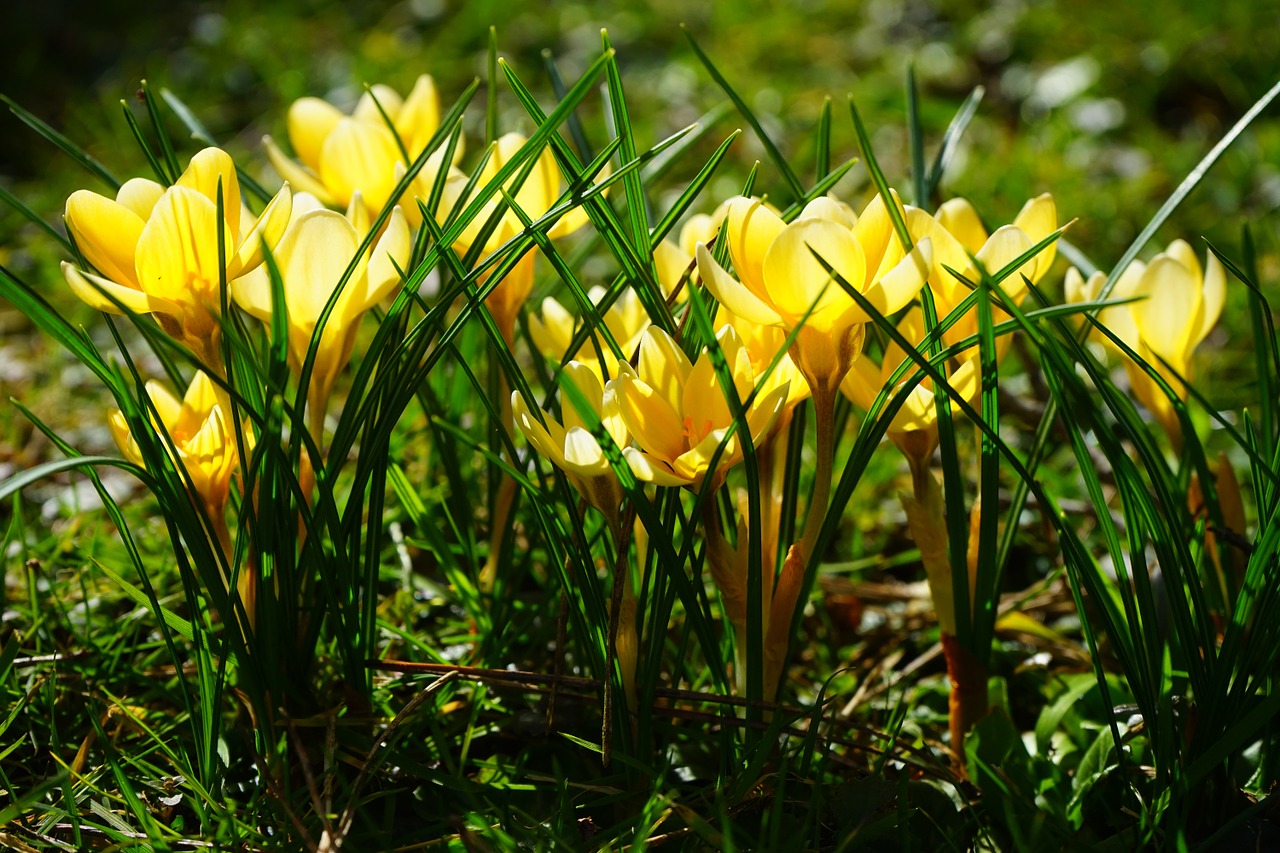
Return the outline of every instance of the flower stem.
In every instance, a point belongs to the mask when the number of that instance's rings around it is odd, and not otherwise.
[[[827,512],[830,494],[835,445],[834,407],[835,401],[834,390],[821,385],[815,385],[813,396],[816,423],[817,459],[813,490],[801,543],[802,558],[807,562],[811,559]]]

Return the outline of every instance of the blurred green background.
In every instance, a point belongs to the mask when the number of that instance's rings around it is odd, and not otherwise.
[[[607,28],[621,60],[642,146],[696,120],[725,99],[686,43],[683,25],[760,115],[804,180],[813,177],[813,134],[824,97],[834,98],[834,159],[852,157],[856,148],[845,97],[854,94],[891,183],[909,188],[904,89],[906,69],[914,63],[924,99],[923,123],[931,145],[936,145],[957,107],[976,85],[987,93],[942,190],[971,198],[992,227],[1010,220],[1026,198],[1047,190],[1057,197],[1061,219],[1078,218],[1068,238],[1102,266],[1110,266],[1186,173],[1238,117],[1280,77],[1280,30],[1270,3],[1190,4],[1004,0],[990,5],[939,0],[765,3],[624,2],[520,4],[439,0],[345,3],[318,0],[183,2],[10,3],[4,14],[10,35],[0,61],[0,91],[50,122],[123,176],[147,171],[121,116],[120,100],[134,104],[139,79],[177,92],[237,158],[271,181],[259,144],[264,132],[283,137],[284,114],[291,100],[313,93],[349,108],[365,83],[385,82],[405,92],[419,73],[432,73],[447,105],[472,78],[486,76],[488,28],[496,25],[499,50],[547,103],[553,99],[541,56],[545,50],[570,82],[600,50],[600,29]],[[1274,258],[1273,215],[1280,202],[1280,124],[1273,109],[1241,140],[1157,237],[1160,246],[1181,235],[1202,248],[1201,235],[1234,254],[1243,222],[1253,221],[1267,258]],[[68,192],[95,181],[6,112],[0,115],[0,182],[53,222]],[[15,213],[0,210],[0,242],[15,273],[59,287],[55,249]],[[765,155],[750,133],[740,140],[704,208],[737,191],[751,163]],[[837,189],[858,207],[866,197],[866,171],[857,167]],[[504,129],[529,129],[513,97],[500,92]],[[483,135],[483,88],[466,121],[473,153]],[[741,121],[730,114],[704,143],[707,153]],[[766,162],[757,187],[779,195],[783,185]],[[678,189],[679,171],[670,186],[654,188],[655,203]],[[598,121],[589,131],[598,143],[606,132]],[[1268,260],[1263,280],[1274,280],[1275,264]]]

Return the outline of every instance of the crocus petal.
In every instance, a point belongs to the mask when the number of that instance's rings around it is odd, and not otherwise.
[[[266,267],[261,265],[231,281],[229,285],[232,299],[246,312],[265,323],[269,323],[272,315],[271,292],[270,279]]]
[[[1203,282],[1203,316],[1201,324],[1192,341],[1193,346],[1205,338],[1220,316],[1225,302],[1226,278],[1225,271],[1217,256],[1210,252],[1207,259]]]
[[[763,275],[770,302],[790,324],[798,323],[812,307],[809,324],[823,326],[823,311],[835,307],[845,308],[852,300],[819,261],[820,256],[851,289],[863,291],[867,267],[863,249],[848,229],[827,220],[812,219],[791,224],[780,233],[769,248],[764,260]]]
[[[109,411],[108,422],[113,439],[125,458],[137,465],[144,465],[143,460],[137,444],[133,437],[123,414],[120,410],[114,408]]]
[[[868,277],[874,279],[896,265],[905,253],[895,230],[883,196],[877,194],[859,216],[852,230],[865,254]],[[891,198],[906,215],[911,209],[903,206],[896,193],[891,190]],[[926,235],[912,232],[913,242]],[[926,216],[931,224],[933,218]]]
[[[856,223],[857,217],[850,207],[842,202],[827,196],[821,196],[809,202],[801,212],[796,221],[808,219],[823,219],[843,226],[852,229]]]
[[[289,228],[277,247],[276,258],[285,287],[285,295],[290,325],[306,328],[308,337],[330,297],[343,271],[349,266],[358,246],[359,241],[354,229],[343,215],[327,210],[307,212]]]
[[[199,306],[209,311],[217,304],[221,277],[215,204],[197,190],[176,184],[167,190],[157,204],[138,241],[136,262],[140,286],[150,295],[157,296],[183,306]],[[223,229],[228,241],[223,252],[230,257],[230,235]]]
[[[197,371],[184,395],[182,403],[183,407],[197,413],[206,414],[210,412],[217,403],[216,386],[204,371]]]
[[[870,410],[882,386],[880,370],[865,357],[855,360],[840,386],[841,390],[855,406],[865,412]]]
[[[145,390],[159,420],[166,430],[172,432],[177,428],[183,419],[183,404],[164,384],[152,380],[145,384]]]
[[[516,391],[512,393],[512,412],[514,421],[537,451],[541,455],[560,467],[564,466],[564,430],[560,425],[548,418],[545,428],[530,411],[520,392]]]
[[[678,487],[689,485],[692,481],[688,478],[677,475],[664,463],[658,461],[633,447],[625,447],[623,451],[623,455],[634,475],[643,482],[648,482],[659,486]]]
[[[736,315],[759,325],[781,325],[782,319],[776,310],[722,268],[703,244],[699,244],[696,249],[699,276],[701,280],[716,299]]]
[[[545,356],[551,359],[560,360],[567,355],[571,344],[576,321],[573,315],[551,296],[543,299],[541,315],[530,314],[528,318],[530,336],[536,348]]]
[[[440,126],[440,111],[438,94],[432,77],[425,74],[418,77],[413,88],[405,99],[395,121],[396,130],[411,157],[416,158]]]
[[[281,178],[299,191],[313,196],[325,205],[334,205],[338,202],[333,195],[324,185],[316,173],[309,168],[301,165],[288,158],[270,136],[263,136],[263,144],[268,160]]]
[[[587,419],[578,407],[579,403],[563,389],[566,383],[571,384],[596,419],[601,418],[601,408],[604,390],[600,380],[592,369],[582,362],[572,361],[565,368],[561,375],[562,397],[561,408],[566,429],[577,427],[590,430]]]
[[[359,122],[387,126],[383,113],[394,122],[401,111],[403,103],[401,96],[392,88],[384,84],[374,84],[359,99],[351,117]]]
[[[343,118],[342,112],[320,98],[304,97],[294,102],[288,110],[287,125],[289,140],[301,163],[314,172],[319,172],[321,155],[325,141]],[[302,182],[282,173],[284,177],[297,186],[302,187]],[[269,155],[273,146],[269,146],[268,151]]]
[[[976,254],[988,239],[988,234],[972,204],[963,198],[953,198],[939,206],[935,217],[938,224],[952,234],[961,245],[970,252]]]
[[[729,252],[738,278],[747,289],[763,300],[769,299],[764,283],[763,269],[767,252],[786,226],[782,219],[757,200],[739,197],[727,203],[727,219],[723,232],[729,240]]]
[[[869,286],[865,293],[867,300],[883,315],[893,314],[908,304],[919,292],[927,279],[932,263],[932,241],[926,238],[917,243],[911,252],[891,270]],[[864,314],[859,307],[857,314]]]
[[[153,297],[137,289],[116,283],[96,275],[81,271],[68,262],[62,262],[62,269],[66,282],[76,296],[96,310],[114,314],[125,312],[104,294],[108,294],[130,311],[140,314],[156,312],[178,314],[181,309],[170,301]]]
[[[278,244],[290,222],[292,215],[293,197],[290,185],[285,183],[250,227],[240,244],[235,255],[228,263],[228,276],[235,276],[259,266],[263,260],[262,249],[264,242],[269,249]]]
[[[685,383],[692,369],[692,364],[676,342],[660,328],[650,327],[641,338],[638,365],[639,377],[665,399],[674,403],[682,399]]]
[[[397,205],[388,221],[383,234],[376,243],[368,265],[367,290],[352,306],[353,310],[363,313],[382,301],[403,282],[401,271],[407,266],[412,248],[412,240],[407,222],[401,208]]]
[[[157,182],[143,178],[132,178],[124,183],[117,192],[116,201],[130,209],[145,221],[163,193],[165,188]]]
[[[1203,298],[1200,284],[1185,265],[1170,256],[1158,256],[1148,265],[1136,294],[1147,298],[1132,304],[1131,310],[1144,342],[1155,353],[1182,372],[1191,343],[1191,334],[1201,326],[1203,315]]]
[[[145,225],[145,220],[127,206],[88,190],[78,190],[67,199],[65,214],[67,227],[86,260],[108,279],[136,287],[135,253],[137,244]]]
[[[579,425],[567,429],[565,433],[564,455],[564,468],[584,477],[608,475],[612,470],[599,444],[591,433]]]
[[[1032,245],[1038,244],[1055,231],[1058,227],[1056,205],[1051,195],[1045,193],[1027,202],[1012,223],[1028,235]],[[1036,256],[1035,269],[1029,276],[1034,284],[1038,282],[1052,265],[1056,255],[1056,242],[1047,247]]]
[[[620,414],[629,432],[646,452],[654,455],[667,462],[674,461],[685,449],[686,428],[672,406],[650,386],[630,372],[623,370],[617,378],[609,383],[614,388],[618,398]]]
[[[234,163],[229,155],[221,149],[210,147],[200,151],[192,158],[188,167],[175,184],[196,190],[216,205],[220,190],[227,232],[233,240],[239,236],[242,206],[238,179]]]
[[[358,189],[365,195],[371,208],[378,209],[386,202],[395,183],[394,164],[399,160],[399,150],[391,133],[385,125],[360,122],[354,119],[342,119],[325,140],[320,159],[319,175],[325,187],[329,189],[338,203],[345,206],[349,202],[354,191]]]
[[[991,236],[976,256],[990,275],[996,275],[1032,248],[1032,242],[1028,235],[1016,226],[1006,225],[998,229]],[[1015,301],[1019,301],[1026,293],[1026,283],[1024,278],[1031,278],[1037,266],[1034,259],[1025,263],[1002,280],[1000,286],[1004,293]]]

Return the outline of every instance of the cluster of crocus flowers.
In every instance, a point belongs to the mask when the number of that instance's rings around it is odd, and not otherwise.
[[[1105,307],[1097,317],[1124,345],[1150,366],[1183,401],[1187,396],[1186,382],[1192,378],[1194,351],[1219,319],[1225,301],[1226,277],[1223,266],[1211,252],[1202,268],[1191,245],[1177,239],[1147,264],[1135,260],[1123,271],[1109,297],[1133,302]],[[1152,375],[1127,357],[1125,363],[1133,392],[1161,424],[1176,447],[1180,445],[1181,429],[1174,406]],[[1086,281],[1074,267],[1067,274],[1065,289],[1068,302],[1092,301],[1098,297],[1106,279],[1102,273],[1095,273]],[[1101,338],[1114,351],[1123,352],[1110,338]]]
[[[308,395],[313,437],[319,442],[329,396],[337,377],[350,359],[361,316],[392,293],[402,281],[401,271],[407,265],[412,246],[409,228],[398,205],[379,236],[364,254],[358,250],[370,227],[369,216],[358,192],[353,195],[347,216],[327,209],[313,195],[298,193],[293,218],[273,253],[281,279],[288,330],[288,351],[291,368],[300,375],[326,304],[335,301],[316,342]],[[233,282],[232,292],[237,303],[248,313],[269,324],[274,310],[271,283],[265,268],[261,267]]]
[[[325,206],[348,208],[358,193],[369,213],[377,214],[387,203],[404,169],[420,155],[440,125],[439,98],[431,76],[421,75],[406,98],[386,85],[373,85],[360,99],[350,116],[318,97],[302,97],[289,108],[287,119],[288,137],[298,160],[289,159],[270,137],[263,139],[267,157],[280,175],[298,189],[316,196]],[[442,147],[418,176],[429,182],[442,166]]]
[[[278,243],[290,218],[292,194],[287,183],[256,219],[244,208],[232,159],[220,149],[208,148],[196,154],[175,184],[167,188],[147,179],[135,178],[122,185],[114,200],[86,190],[77,191],[67,200],[65,216],[68,230],[86,261],[97,270],[97,274],[63,263],[64,276],[75,293],[94,308],[111,313],[151,313],[168,334],[188,345],[207,368],[220,370],[217,348],[223,283],[251,271],[262,262],[264,243],[269,249]]]

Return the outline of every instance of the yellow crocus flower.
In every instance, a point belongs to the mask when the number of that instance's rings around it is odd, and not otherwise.
[[[1193,378],[1193,352],[1219,319],[1225,300],[1227,274],[1214,254],[1209,253],[1203,268],[1190,244],[1178,239],[1145,265],[1136,260],[1123,272],[1110,296],[1115,299],[1138,297],[1137,301],[1104,309],[1098,319],[1160,375],[1183,401],[1188,393],[1183,381]],[[1126,369],[1135,395],[1154,414],[1176,445],[1180,442],[1181,429],[1172,404],[1153,379],[1140,366],[1126,359]],[[1067,295],[1072,302],[1097,299],[1106,276],[1097,272],[1085,283],[1074,269],[1068,272]],[[1118,349],[1109,339],[1103,338],[1110,348]]]
[[[546,148],[540,153],[525,180],[518,185],[519,169],[503,188],[526,217],[536,221],[548,212],[564,192],[566,184],[550,149]],[[516,318],[532,290],[534,252],[526,253],[489,295],[486,302],[508,343],[512,342]],[[481,191],[527,143],[527,139],[519,133],[509,133],[496,140],[475,185]],[[458,252],[466,252],[479,241],[482,230],[504,200],[495,187],[480,213],[468,222],[455,242]],[[515,210],[508,208],[483,244],[483,255],[487,256],[524,230],[524,225]],[[461,196],[470,179],[458,169],[452,169],[445,186],[439,216],[442,222],[460,205],[470,205],[471,199],[463,200]],[[588,221],[587,213],[579,207],[573,207],[546,232],[553,239],[572,233]]]
[[[591,370],[602,384],[616,374],[616,359],[603,339],[599,339],[599,353],[603,353],[608,370],[603,370],[595,343],[588,337],[576,351],[571,351],[573,340],[582,322],[553,297],[543,299],[541,315],[531,314],[528,319],[530,335],[536,348],[547,358],[559,363],[571,358]],[[636,352],[641,336],[651,322],[636,292],[629,288],[622,292],[603,314],[601,318],[625,358],[629,358]],[[607,293],[605,289],[597,286],[588,291],[588,297],[594,305],[600,305]]]
[[[372,86],[360,99],[350,116],[320,98],[306,97],[294,102],[288,111],[287,131],[298,161],[288,158],[269,136],[263,138],[267,156],[276,171],[298,189],[314,194],[326,206],[347,207],[359,191],[369,212],[376,214],[386,205],[402,171],[406,166],[401,146],[411,162],[419,156],[439,127],[440,111],[437,91],[430,75],[420,75],[408,96],[403,99],[394,89],[381,84]],[[419,176],[430,182],[441,166],[444,148],[440,148]]]
[[[213,344],[220,330],[215,319],[220,312],[220,283],[224,273],[219,264],[217,200],[220,185],[223,199],[225,276],[229,281],[261,264],[263,243],[273,247],[282,236],[290,216],[292,196],[287,183],[256,220],[243,208],[235,168],[229,155],[217,148],[207,148],[197,154],[176,184],[167,189],[150,180],[135,178],[122,185],[114,200],[84,189],[68,197],[65,215],[67,227],[84,257],[100,274],[80,270],[70,263],[62,263],[64,275],[73,292],[94,308],[111,313],[123,313],[118,305],[136,313],[153,313],[166,332],[187,343],[209,364],[215,363]]]
[[[1046,193],[1027,201],[1012,224],[1003,226],[989,235],[972,205],[961,197],[942,204],[934,216],[911,206],[904,207],[907,226],[913,240],[929,239],[933,247],[933,263],[928,282],[935,299],[937,317],[944,318],[970,293],[970,287],[947,269],[953,270],[970,282],[977,282],[980,276],[971,256],[975,257],[989,273],[996,273],[1058,229],[1056,206],[1051,194]],[[1000,283],[1003,293],[1015,304],[1020,303],[1028,291],[1024,278],[1036,284],[1049,269],[1056,256],[1056,244],[1051,244]],[[978,333],[977,310],[971,310],[945,333],[944,340],[952,343]],[[993,317],[997,323],[1008,316],[996,307]],[[1008,343],[1001,341],[1001,354]]]
[[[926,468],[938,442],[937,411],[932,380],[927,377],[914,387],[891,421],[886,434],[911,462],[913,474]],[[882,388],[886,387],[892,375],[907,358],[905,351],[891,340],[887,345],[879,367],[864,357],[857,361],[841,385],[842,392],[860,409],[868,411]],[[978,393],[979,375],[977,353],[968,354],[948,377],[949,384],[968,402]],[[926,338],[921,309],[913,307],[899,322],[896,330],[908,340],[921,344]],[[909,367],[906,375],[889,391],[892,397],[915,370]]]
[[[535,449],[564,472],[572,485],[611,522],[617,534],[618,508],[623,496],[620,484],[599,443],[571,399],[562,394],[563,425],[544,413],[545,425],[537,419],[518,390],[510,397],[515,422]],[[581,362],[571,361],[565,367],[560,381],[574,386],[618,447],[625,447],[630,441],[626,426],[621,416],[616,391],[603,387],[594,369]]]
[[[757,200],[740,197],[729,201],[722,239],[727,237],[736,278],[721,268],[705,245],[697,247],[700,278],[717,299],[735,314],[753,323],[799,330],[790,355],[813,389],[832,395],[861,351],[864,324],[871,319],[814,256],[819,255],[850,287],[858,291],[882,314],[891,314],[908,304],[924,284],[933,258],[928,239],[921,241],[907,254],[892,231],[875,227],[875,219],[856,217],[847,206],[826,198],[814,199],[790,225]]]
[[[717,485],[728,469],[742,458],[741,436],[725,437],[734,419],[707,349],[692,364],[673,339],[656,326],[648,328],[641,339],[637,369],[620,362],[618,375],[606,388],[615,389],[622,419],[639,448],[624,448],[624,455],[638,479],[666,486],[697,486],[709,475]],[[718,344],[731,371],[740,402],[746,405],[757,384],[749,355],[733,327],[726,325],[717,334]],[[759,443],[774,424],[785,404],[788,388],[786,384],[757,395],[745,414],[745,425],[753,443]],[[710,462],[722,444],[726,445],[713,470]]]
[[[175,464],[184,469],[215,526],[223,519],[229,494],[231,476],[236,464],[236,446],[229,424],[218,402],[215,385],[205,373],[198,371],[180,401],[162,384],[152,381],[145,384],[146,392],[155,408],[159,423],[168,434],[176,452]],[[145,464],[137,443],[121,411],[113,409],[108,418],[114,439],[126,458],[141,466]]]
[[[283,286],[288,325],[289,359],[294,372],[300,372],[323,309],[355,256],[369,224],[359,193],[353,196],[350,218],[321,206],[316,198],[300,194],[299,210],[274,251]],[[350,358],[361,316],[388,296],[402,281],[400,270],[407,264],[412,248],[410,231],[398,205],[371,250],[360,258],[325,323],[317,349],[309,389],[313,433],[317,438],[334,382]],[[232,283],[232,294],[242,309],[269,324],[273,311],[270,280],[266,269],[262,267]]]

